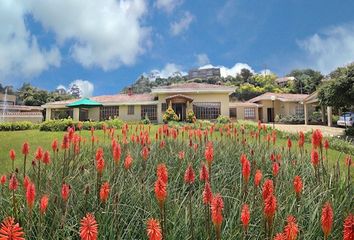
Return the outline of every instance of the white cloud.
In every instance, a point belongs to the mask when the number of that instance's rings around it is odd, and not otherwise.
[[[29,9],[35,19],[41,23],[48,30],[53,31],[59,44],[69,43],[72,57],[78,62],[85,67],[99,67],[105,70],[115,69],[121,65],[129,65],[134,63],[138,55],[144,52],[145,42],[148,42],[149,29],[141,25],[142,18],[146,12],[147,8],[144,0],[92,0],[88,1],[76,0],[52,0],[49,4],[47,0],[28,0],[29,4]]]
[[[338,67],[349,63],[354,60],[354,24],[344,24],[346,25],[337,26],[329,28],[323,32],[317,33],[303,40],[299,40],[298,44],[306,53],[308,64],[309,65],[325,73],[328,73]]]
[[[254,71],[248,64],[244,63],[236,63],[233,67],[229,68],[221,65],[215,66],[211,64],[203,65],[205,66],[200,67],[200,69],[209,68],[220,68],[220,72],[222,77],[232,76],[236,76],[236,74],[240,73],[242,69],[247,68],[245,69],[249,69],[251,72],[255,72]]]
[[[67,90],[67,88],[63,85],[61,84],[56,87],[57,91],[58,89],[62,89]]]
[[[175,36],[176,36],[187,30],[192,22],[194,18],[194,17],[190,12],[186,11],[184,14],[184,16],[178,21],[172,22],[170,25],[170,30],[172,35]]]
[[[94,86],[90,81],[78,79],[73,81],[69,84],[69,88],[75,84],[76,85],[77,85],[80,90],[80,97],[90,97],[93,95],[94,87]]]
[[[199,54],[196,55],[197,61],[198,66],[203,66],[210,63],[210,61],[207,54],[203,53]]]
[[[188,74],[182,70],[182,67],[173,63],[168,63],[161,69],[155,69],[151,70],[149,74],[145,74],[149,79],[149,80],[153,81],[157,78],[159,77],[163,78],[167,78],[171,76],[179,75],[183,76]]]
[[[171,13],[176,7],[182,3],[182,0],[156,0],[155,5],[158,9],[161,9],[168,13]]]
[[[5,79],[13,76],[30,77],[37,75],[53,66],[57,67],[60,66],[61,58],[60,53],[57,47],[45,48],[41,48],[38,44],[37,38],[28,31],[26,27],[24,18],[27,12],[26,6],[21,1],[9,0],[1,0],[0,5],[0,80],[5,80]]]

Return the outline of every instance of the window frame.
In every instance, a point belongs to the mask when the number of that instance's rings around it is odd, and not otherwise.
[[[220,116],[221,112],[221,102],[197,102],[193,103],[193,111],[197,119],[210,120],[214,120],[218,118]]]
[[[128,105],[127,111],[127,115],[134,115],[135,113],[135,106],[133,105]]]
[[[119,106],[101,106],[99,110],[99,117],[100,121],[107,120],[110,118],[119,117]]]
[[[254,107],[245,107],[244,110],[244,119],[255,119],[256,117],[256,108]],[[252,112],[253,114],[253,115],[251,114]]]
[[[229,117],[235,119],[237,119],[237,108],[235,107],[229,107]],[[234,117],[233,114],[231,114],[231,111],[234,111]]]
[[[141,105],[141,119],[144,119],[147,112],[147,115],[150,121],[157,121],[157,105],[153,104],[148,104],[150,105]]]

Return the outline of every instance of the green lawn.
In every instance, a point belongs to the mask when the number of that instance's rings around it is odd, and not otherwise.
[[[23,142],[28,141],[30,145],[30,156],[28,162],[30,164],[34,157],[35,151],[39,145],[45,150],[51,150],[51,144],[54,138],[58,139],[59,146],[64,132],[42,132],[38,130],[27,130],[25,131],[0,132],[0,163],[1,165],[0,170],[0,174],[4,173],[11,169],[11,161],[9,158],[9,150],[14,149],[17,155],[15,163],[15,167],[22,168],[22,158],[21,149]],[[330,166],[331,166],[337,162],[337,159],[339,159],[340,165],[342,170],[345,170],[344,160],[345,154],[329,148],[328,155]],[[277,146],[286,146],[286,139],[277,138]],[[84,138],[90,139],[90,131],[82,131],[81,133]],[[95,132],[95,134],[99,139],[103,140],[103,132],[100,130]],[[153,125],[152,128],[151,135],[154,135],[157,130],[158,125]],[[309,154],[311,150],[311,146],[309,143],[305,143],[305,148]],[[297,148],[297,143],[293,142],[293,149]],[[116,130],[116,134],[121,134],[120,130]]]

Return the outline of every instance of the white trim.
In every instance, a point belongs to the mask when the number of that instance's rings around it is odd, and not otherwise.
[[[196,93],[194,94],[203,93],[228,93],[229,95],[234,92],[234,89],[229,88],[231,89],[227,90],[229,89],[207,89],[209,90],[204,89],[200,90],[186,89],[152,89],[152,93],[162,94],[171,93]]]

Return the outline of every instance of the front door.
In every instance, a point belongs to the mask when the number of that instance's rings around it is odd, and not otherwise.
[[[184,103],[172,103],[172,107],[175,112],[180,119],[181,121],[185,121],[186,119],[186,104]]]
[[[274,108],[267,108],[267,121],[270,122],[274,122]]]

